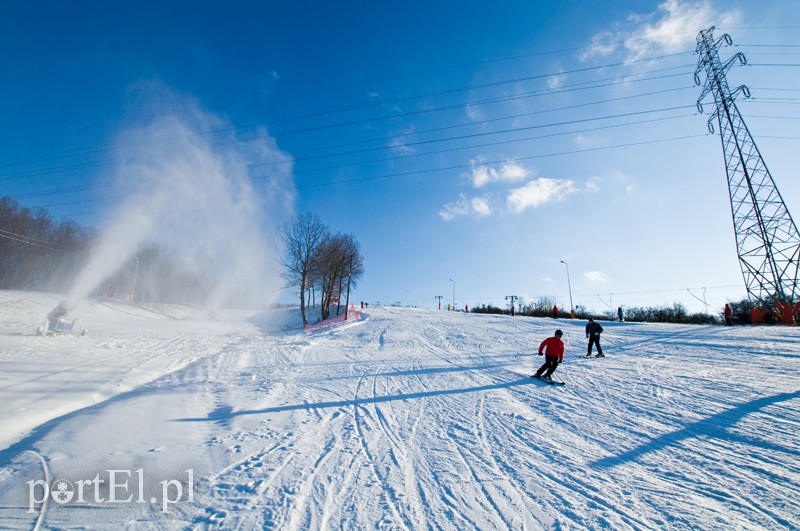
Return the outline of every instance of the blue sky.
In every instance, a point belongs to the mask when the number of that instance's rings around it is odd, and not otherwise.
[[[748,84],[753,97],[739,105],[791,213],[800,207],[800,185],[797,181],[798,70],[800,5],[793,1],[625,1],[604,3],[563,0],[556,2],[235,2],[117,2],[5,3],[0,18],[0,61],[4,80],[0,87],[0,194],[15,197],[25,206],[46,208],[54,216],[101,228],[123,193],[115,183],[119,142],[130,130],[191,106],[204,112],[210,143],[261,138],[272,152],[246,159],[256,195],[280,192],[285,201],[264,200],[266,214],[275,224],[304,211],[313,211],[334,231],[353,233],[361,243],[367,269],[354,300],[435,307],[437,294],[458,305],[505,304],[504,296],[515,295],[527,301],[552,296],[562,308],[570,306],[566,261],[574,303],[596,310],[683,302],[691,311],[719,311],[726,300],[745,296],[736,252],[720,142],[694,107],[701,90],[693,84],[696,33],[712,24],[733,37],[735,47],[723,49],[723,58],[742,50],[750,64],[730,70],[729,85]]]

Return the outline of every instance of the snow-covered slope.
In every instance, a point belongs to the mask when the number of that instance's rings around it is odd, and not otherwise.
[[[299,529],[356,528],[417,529],[800,529],[800,329],[788,327],[738,327],[603,323],[605,359],[585,359],[584,322],[465,314],[395,308],[372,308],[359,320],[306,333],[281,314],[222,313],[216,322],[181,308],[146,309],[118,303],[85,300],[75,313],[89,330],[87,337],[33,337],[35,326],[59,300],[54,296],[0,291],[0,527],[30,528],[38,523],[46,527],[260,528]],[[556,373],[568,385],[552,387],[528,377],[543,359],[530,353],[558,327],[564,330],[568,354]]]

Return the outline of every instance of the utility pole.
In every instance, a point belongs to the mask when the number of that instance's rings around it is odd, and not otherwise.
[[[438,295],[433,298],[438,299],[438,310],[441,310],[441,308],[443,296],[439,295]]]
[[[510,296],[505,296],[505,300],[510,302],[511,311],[511,315],[513,316],[515,315],[514,306],[515,302],[518,298],[518,296],[514,295],[508,295]]]
[[[455,302],[455,282],[453,279],[449,279],[453,284],[452,289],[453,293],[452,294],[452,311],[456,311]]]
[[[138,274],[139,264],[139,258],[138,255],[135,259],[135,266],[132,284],[130,290],[128,298],[129,301],[134,302],[136,298],[136,287]]]
[[[566,266],[566,270],[568,282],[568,287],[570,299],[570,303],[571,309],[570,314],[571,318],[575,318],[575,314],[572,295],[571,288],[571,283],[570,279],[569,268],[567,262],[563,260],[559,261]]]
[[[728,183],[734,229],[740,266],[749,297],[767,306],[777,306],[784,322],[794,323],[794,314],[798,305],[798,275],[800,271],[800,234],[765,163],[763,158],[735,103],[737,95],[750,96],[749,88],[743,84],[731,92],[725,74],[737,62],[746,65],[746,58],[740,51],[722,64],[717,51],[723,45],[732,45],[732,39],[727,33],[714,40],[713,26],[698,33],[696,51],[699,56],[695,77],[696,84],[701,85],[700,73],[704,71],[706,79],[696,107],[703,113],[702,100],[711,93],[716,107],[708,120],[708,128],[713,133],[715,119],[719,128]]]

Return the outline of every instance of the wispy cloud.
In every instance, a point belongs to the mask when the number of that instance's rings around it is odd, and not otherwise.
[[[468,216],[479,217],[491,216],[492,210],[487,197],[477,197],[469,198],[465,195],[461,194],[459,200],[444,205],[438,214],[443,220],[448,221],[452,220],[458,217]]]
[[[520,213],[529,208],[536,208],[550,201],[563,199],[567,195],[578,191],[571,180],[561,180],[546,178],[540,178],[529,182],[523,186],[510,191],[507,198],[507,203],[510,210],[516,213]]]
[[[715,22],[725,24],[731,20],[721,20],[721,17],[729,17],[733,15],[718,14],[707,0],[696,2],[677,0],[668,0],[660,4],[656,13],[642,17],[642,24],[637,27],[625,42],[625,48],[631,52],[629,59],[636,59],[658,53],[673,53],[693,48],[697,32],[711,25]]]
[[[591,40],[591,44],[579,56],[580,60],[583,61],[599,56],[600,57],[605,57],[610,55],[615,52],[618,47],[618,43],[616,42],[619,38],[619,36],[616,32],[608,31],[604,31],[594,35]]]
[[[482,120],[485,116],[485,114],[480,106],[473,104],[467,104],[465,108],[465,113],[467,117],[471,120],[475,121]]]
[[[472,166],[468,175],[472,183],[475,188],[482,188],[488,184],[497,182],[514,183],[519,182],[531,176],[531,171],[520,164],[515,162],[507,162],[495,167],[484,165],[480,159],[474,159],[469,162]]]
[[[608,279],[605,273],[597,271],[590,271],[585,273],[584,272],[584,277],[588,282],[595,283],[607,283]]]
[[[558,68],[562,73],[555,74],[547,78],[547,82],[548,88],[553,89],[557,89],[561,87],[565,81],[566,77],[563,73],[563,68]]]
[[[642,14],[634,13],[628,16],[627,22],[617,23],[613,29],[601,31],[592,37],[590,46],[580,56],[581,60],[609,56],[618,50],[621,44],[627,52],[626,60],[634,60],[653,55],[681,52],[693,48],[696,36],[699,31],[712,25],[734,26],[740,15],[737,10],[718,12],[713,6],[710,0],[665,0],[653,12]]]
[[[465,174],[473,188],[480,189],[494,184],[493,192],[477,197],[470,197],[462,192],[458,200],[444,205],[438,213],[443,220],[448,221],[461,217],[487,217],[498,213],[509,214],[520,214],[530,208],[536,208],[548,202],[561,200],[568,195],[579,191],[573,181],[547,178],[535,178],[535,172],[514,161],[492,165],[484,163],[482,158],[479,157],[470,161],[471,170]],[[506,196],[505,207],[491,204],[501,194]]]

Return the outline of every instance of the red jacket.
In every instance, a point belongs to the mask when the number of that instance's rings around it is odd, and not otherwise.
[[[553,357],[558,357],[559,361],[563,361],[564,347],[564,342],[559,338],[554,336],[546,339],[540,344],[538,351],[540,353],[544,351],[546,356]]]

